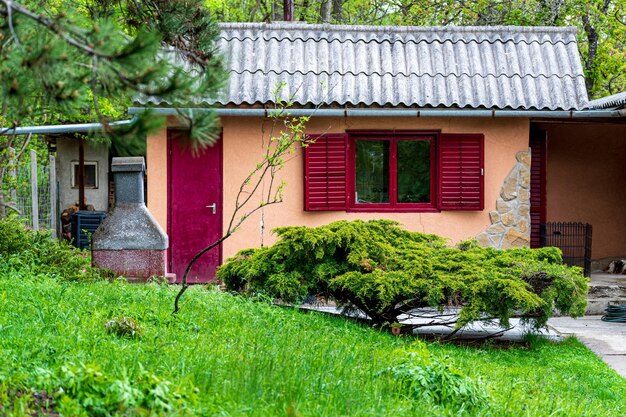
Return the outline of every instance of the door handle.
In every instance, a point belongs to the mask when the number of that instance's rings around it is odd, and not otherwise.
[[[213,203],[213,204],[205,206],[207,208],[211,208],[212,210],[212,214],[216,214],[216,203]]]

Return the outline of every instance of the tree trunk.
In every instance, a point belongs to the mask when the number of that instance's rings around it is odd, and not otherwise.
[[[594,85],[594,77],[592,73],[597,53],[598,39],[598,34],[595,28],[591,24],[588,13],[582,16],[583,25],[588,42],[588,54],[585,63],[585,83],[588,94],[591,98]]]
[[[333,0],[329,0],[330,3],[332,1],[332,16],[335,22],[341,22],[343,18],[343,0]]]
[[[589,97],[592,97],[594,85],[595,85],[595,76],[593,72],[597,55],[599,36],[598,31],[591,21],[590,15],[591,11],[587,9],[586,13],[582,15],[582,20],[583,26],[588,42],[588,55],[585,61],[585,81],[587,90]],[[612,0],[605,0],[600,11],[603,15],[606,15]]]
[[[331,0],[325,0],[321,5],[321,9],[320,13],[321,21],[324,23],[328,23],[331,21],[331,17],[332,5]]]

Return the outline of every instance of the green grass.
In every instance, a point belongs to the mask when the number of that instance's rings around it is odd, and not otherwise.
[[[0,415],[17,415],[54,410],[69,415],[94,414],[100,406],[98,398],[122,398],[124,393],[141,394],[155,406],[151,413],[169,415],[271,416],[387,416],[430,415],[551,416],[626,416],[626,382],[574,339],[557,344],[534,339],[530,346],[503,349],[495,346],[467,347],[436,343],[426,345],[434,360],[450,363],[486,389],[490,399],[481,407],[465,410],[456,406],[441,406],[409,394],[408,388],[386,371],[411,352],[424,352],[424,343],[412,338],[399,338],[338,318],[278,307],[194,286],[184,297],[180,315],[170,315],[176,288],[156,285],[129,285],[121,282],[69,283],[42,277],[24,280],[0,274]],[[105,322],[119,316],[133,316],[144,329],[140,337],[119,337],[107,332]],[[137,407],[126,410],[124,415],[152,415]],[[55,405],[45,404],[56,395]],[[90,414],[83,411],[93,401]],[[62,386],[66,395],[59,395],[58,386]]]

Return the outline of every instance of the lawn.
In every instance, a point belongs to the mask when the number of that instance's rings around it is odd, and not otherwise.
[[[0,272],[0,415],[95,415],[99,414],[144,415],[297,416],[394,416],[419,415],[564,416],[626,416],[626,382],[574,339],[557,344],[534,339],[527,345],[508,349],[495,346],[467,347],[423,342],[411,337],[395,337],[340,318],[282,308],[196,286],[185,295],[179,316],[170,315],[176,288],[160,285],[131,285],[121,282],[71,283],[43,276],[26,277],[6,271]],[[416,391],[388,370],[412,357],[412,352],[430,362],[447,365],[463,383],[487,393],[479,405],[471,407],[460,402],[436,402],[427,390]],[[121,337],[106,331],[105,322],[120,316],[134,317],[143,329],[140,337]],[[453,371],[455,367],[469,379]]]

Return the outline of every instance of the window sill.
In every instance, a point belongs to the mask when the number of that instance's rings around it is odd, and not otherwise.
[[[441,210],[435,207],[404,207],[400,206],[392,207],[382,207],[352,206],[347,209],[347,212],[351,212],[358,213],[362,212],[365,213],[439,213]]]

